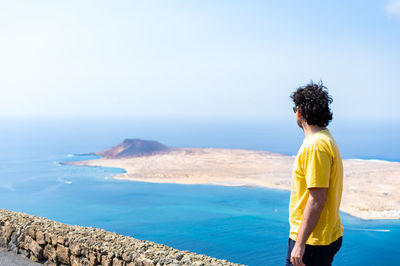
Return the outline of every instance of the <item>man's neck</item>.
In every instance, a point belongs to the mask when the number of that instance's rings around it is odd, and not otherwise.
[[[313,125],[309,125],[306,123],[305,122],[302,126],[305,136],[306,137],[307,137],[322,130],[325,130],[326,128],[327,127],[322,127]]]

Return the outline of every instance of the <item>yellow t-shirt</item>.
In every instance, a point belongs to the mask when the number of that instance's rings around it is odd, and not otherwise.
[[[306,243],[310,245],[329,245],[343,235],[343,228],[339,214],[339,208],[341,200],[343,187],[343,167],[340,152],[336,143],[328,129],[324,129],[305,138],[302,145],[299,150],[296,158],[294,164],[292,176],[292,185],[289,209],[290,238],[296,241],[297,236],[302,220],[304,211],[309,194],[308,188],[312,188],[316,187],[323,188],[328,188],[326,201],[317,224]]]

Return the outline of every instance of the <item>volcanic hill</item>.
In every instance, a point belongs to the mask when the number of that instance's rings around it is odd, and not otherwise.
[[[93,154],[108,158],[114,158],[131,157],[149,155],[155,154],[164,151],[170,150],[171,148],[167,146],[156,141],[136,139],[125,139],[124,141],[116,146],[110,148]]]

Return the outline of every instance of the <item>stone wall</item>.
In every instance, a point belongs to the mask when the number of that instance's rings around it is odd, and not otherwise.
[[[237,265],[224,260],[219,260],[214,258],[185,251],[177,250],[161,244],[157,244],[153,242],[140,240],[95,228],[68,225],[43,218],[26,214],[0,209],[0,246],[29,258],[34,261],[49,265],[70,265],[74,266],[81,265],[129,266],[174,265]]]

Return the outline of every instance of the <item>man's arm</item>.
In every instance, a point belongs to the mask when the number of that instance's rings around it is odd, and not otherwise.
[[[317,224],[321,213],[325,203],[328,188],[309,188],[309,197],[307,201],[303,216],[302,222],[297,236],[296,243],[292,251],[291,256],[291,262],[296,266],[305,266],[302,260],[304,254],[306,242]]]

